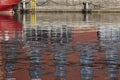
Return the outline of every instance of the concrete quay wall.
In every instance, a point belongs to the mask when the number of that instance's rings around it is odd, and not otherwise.
[[[36,0],[36,5],[35,3],[36,7],[34,8],[38,11],[81,11],[83,8],[83,2],[89,3],[88,4],[88,9],[94,11],[94,12],[107,11],[120,11],[120,0]],[[24,0],[26,1],[25,10],[31,10],[33,9],[31,5],[31,1],[35,1],[35,0]],[[19,5],[21,6],[21,3],[23,3],[22,1]],[[22,9],[22,7],[18,7],[20,8],[18,9]]]

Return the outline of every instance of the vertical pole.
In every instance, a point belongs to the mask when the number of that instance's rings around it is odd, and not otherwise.
[[[88,10],[89,9],[88,0],[86,3],[86,9]]]
[[[23,23],[22,21],[25,32],[23,32],[24,34],[23,35],[25,38],[24,38],[26,42],[26,29],[27,29],[26,22],[26,16],[27,15],[23,14]]]
[[[31,9],[33,10],[34,9],[35,11],[36,7],[36,0],[31,0]]]
[[[22,1],[23,5],[23,6],[24,11],[26,6],[25,5],[25,0],[22,0],[23,2]]]
[[[31,16],[31,22],[34,26],[36,23],[36,13],[32,13]]]
[[[33,25],[30,27],[36,30],[37,26],[36,25],[37,20],[36,22],[36,13],[32,13],[30,14],[31,16],[31,24]]]
[[[21,6],[20,2],[18,5],[18,10],[22,9],[21,8],[20,6]]]

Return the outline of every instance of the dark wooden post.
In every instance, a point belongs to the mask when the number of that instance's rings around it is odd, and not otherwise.
[[[81,3],[83,4],[83,6],[82,13],[86,13],[86,2]]]

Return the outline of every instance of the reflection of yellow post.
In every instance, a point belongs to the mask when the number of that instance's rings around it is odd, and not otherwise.
[[[31,16],[31,23],[32,25],[36,25],[36,13],[32,13]]]
[[[36,9],[36,0],[31,0],[31,9]]]

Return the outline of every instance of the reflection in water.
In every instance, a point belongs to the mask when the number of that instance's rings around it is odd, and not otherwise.
[[[89,23],[90,17],[89,15],[75,14],[67,14],[63,15],[57,14],[53,16],[53,14],[40,14],[42,15],[33,14],[32,15],[26,14],[28,15],[24,15],[23,22],[24,20],[23,26],[16,20],[9,16],[0,16],[0,80],[55,80],[119,80],[119,76],[120,72],[119,67],[119,59],[120,31],[119,26],[115,28],[115,24],[96,24],[92,22],[93,23]],[[84,17],[84,21],[82,21],[83,19]],[[9,27],[4,27],[7,26]]]
[[[30,66],[29,71],[31,79],[36,80],[41,80],[42,70],[41,71],[42,61],[42,52],[41,47],[42,49],[40,42],[40,40],[38,36],[42,36],[39,34],[40,30],[39,32],[38,30],[38,34],[35,34],[35,30],[27,30],[26,37],[26,46],[25,44],[26,49],[27,49],[31,52],[26,53],[29,54],[30,62]]]
[[[111,49],[113,50],[107,50],[106,52],[106,56],[108,63],[108,74],[109,72],[108,77],[114,78],[112,79],[117,80],[118,80],[118,69],[117,71],[118,58],[119,54],[118,56],[118,52],[116,52],[116,49]]]
[[[65,66],[66,62],[66,59],[65,52],[61,51],[60,52],[58,48],[55,55],[55,61],[56,67],[56,71],[55,75],[58,77],[57,80],[67,80],[65,79],[66,73],[66,64]],[[60,47],[61,47],[61,46],[60,45]]]
[[[30,63],[31,65],[30,70],[30,74],[32,79],[40,79],[41,77],[41,51],[37,46],[38,49],[35,48],[34,50],[34,48],[30,51],[32,51],[30,54],[30,58],[31,62]]]
[[[12,40],[11,41],[9,40],[4,43],[6,48],[6,63],[5,68],[7,72],[6,77],[8,79],[14,78],[13,77],[13,75],[12,75],[14,72],[15,71],[16,59],[17,54],[19,54],[21,53],[16,50],[18,49],[22,46],[21,45],[19,41],[14,42],[16,41]]]
[[[5,58],[5,62],[6,64],[3,63],[1,67],[2,67],[4,66],[6,71],[6,77],[7,79],[14,79],[13,76],[13,74],[15,70],[16,60],[16,56],[21,53],[17,50],[21,47],[22,47],[22,42],[21,44],[22,38],[22,34],[21,36],[22,32],[22,25],[15,20],[10,16],[4,15],[0,15],[0,39],[1,47],[2,47],[4,48],[0,50],[1,52],[4,52],[4,54],[2,53],[0,54],[3,55],[7,56]],[[4,75],[5,75],[4,72],[5,73],[4,69],[3,72],[3,76]],[[5,79],[3,77],[5,77],[5,76],[2,77],[1,79]],[[4,58],[0,59],[3,60],[4,60]],[[5,45],[2,45],[3,44]]]
[[[119,57],[119,43],[120,45],[119,39],[120,37],[119,32],[120,34],[119,28],[115,28],[110,26],[105,25],[108,27],[103,27],[101,26],[102,31],[101,32],[100,37],[101,35],[101,45],[105,51],[106,53],[106,58],[108,66],[107,69],[108,67],[108,74],[109,72],[108,77],[114,78],[112,79],[116,80],[119,80],[118,75],[119,72],[118,71]]]
[[[81,54],[80,63],[84,66],[81,66],[81,76],[82,80],[92,80],[93,76],[93,66],[92,68],[93,60],[93,53],[91,47],[92,46],[86,45],[82,46],[80,47],[82,47]]]

